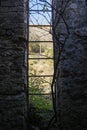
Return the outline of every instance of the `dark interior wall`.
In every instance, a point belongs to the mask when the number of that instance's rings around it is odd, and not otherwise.
[[[0,0],[0,130],[26,130],[26,117],[27,113],[26,94],[27,80],[27,41],[26,43],[27,37],[27,21],[26,8],[27,0]]]
[[[65,23],[61,16],[60,17],[59,23],[56,23],[57,19],[58,21],[58,14],[56,14],[53,20],[55,25],[54,24],[54,28],[56,24],[56,28],[55,30],[58,35],[60,34],[60,41],[63,42],[64,38],[64,37],[68,35],[67,39],[63,49],[61,49],[62,51],[60,59],[59,67],[60,75],[56,82],[57,90],[57,110],[59,122],[61,130],[86,130],[87,128],[87,6],[85,2],[87,2],[84,0],[70,0],[67,5],[65,10],[63,14],[63,16],[65,20]],[[56,1],[58,0],[54,0],[54,5],[57,9],[57,11],[59,7],[59,10],[64,8],[64,4],[66,2],[65,0],[62,4],[63,6],[61,6],[61,2],[63,0]],[[56,49],[55,50],[55,56],[56,58],[58,54],[57,44],[56,43],[58,42],[55,42]],[[69,33],[70,34],[68,34],[66,24],[68,25]],[[55,58],[55,62],[55,64],[57,59]],[[57,13],[59,12],[54,12]],[[54,38],[55,40],[55,35]]]

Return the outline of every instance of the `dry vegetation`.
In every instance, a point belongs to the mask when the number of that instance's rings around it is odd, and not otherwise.
[[[29,52],[29,58],[46,58],[48,57],[53,58],[53,44],[50,42],[44,42],[42,43],[37,41],[51,41],[52,41],[52,37],[50,33],[49,35],[50,28],[48,27],[44,27],[43,29],[36,27],[30,27],[30,37]],[[53,75],[53,60],[51,59],[46,59],[48,60],[44,59],[45,60],[41,59],[32,59],[34,60],[29,60],[29,74],[34,75]],[[43,86],[45,91],[50,91],[50,85],[52,78],[48,77],[50,78],[45,78],[46,81],[50,83],[43,83],[45,84],[41,86]],[[30,42],[32,41],[36,41],[37,42]],[[38,87],[40,87],[39,85]]]

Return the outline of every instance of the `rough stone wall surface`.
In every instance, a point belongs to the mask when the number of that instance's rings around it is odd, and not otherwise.
[[[57,89],[57,109],[60,126],[61,130],[86,130],[87,128],[87,7],[86,0],[70,0],[67,5],[65,10],[63,14],[65,20],[68,26],[69,31],[70,33],[68,39],[67,39],[61,54],[60,63],[59,62],[60,78],[56,80],[58,80]],[[66,26],[61,16],[59,22],[58,26],[56,23],[56,33],[61,34],[67,35],[67,31]],[[58,0],[54,0],[54,5],[56,9],[60,8],[61,4],[64,5],[63,3],[67,1],[65,0],[62,4],[62,0],[56,1]],[[56,15],[54,15],[53,22],[54,20],[54,25],[56,22],[58,17],[55,17],[56,16],[58,16],[58,14]],[[58,53],[58,49],[56,49],[55,52],[55,57],[57,57]],[[56,43],[55,41],[55,46],[57,46]]]
[[[26,78],[27,65],[25,62],[26,58],[25,54],[26,54],[27,41],[26,43],[27,35],[27,20],[25,6],[27,2],[27,0],[0,0],[0,130],[26,130],[26,117],[27,113],[26,94],[26,83],[27,85]]]

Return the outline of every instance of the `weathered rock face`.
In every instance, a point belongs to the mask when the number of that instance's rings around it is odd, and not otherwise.
[[[27,41],[27,23],[26,8],[27,0],[0,0],[0,130],[25,130],[26,128],[26,119],[27,109],[26,96],[25,91],[26,93],[26,89],[27,81],[26,83],[27,67],[27,63],[25,62],[26,60],[27,44],[26,39]]]
[[[55,44],[56,47],[55,52],[55,58],[58,56],[57,41],[58,40],[63,44],[63,42],[65,38],[65,36],[68,36],[64,46],[65,47],[61,49],[62,51],[60,58],[59,68],[60,72],[59,78],[57,80],[57,109],[60,126],[61,129],[66,130],[86,130],[87,128],[87,16],[86,18],[87,12],[87,1],[85,0],[71,0],[68,2],[66,8],[65,5],[67,1],[68,0],[65,0],[62,4],[62,0],[54,0],[54,4],[55,8],[59,11],[65,7],[65,9],[63,13],[63,18],[61,14],[60,17],[60,18],[56,11],[54,11],[54,18],[53,16],[54,28],[56,25],[56,29],[54,29],[55,33],[60,35],[59,39],[58,39],[54,40],[56,41]],[[58,59],[54,59],[56,64],[56,60]],[[59,17],[59,22],[58,20]],[[55,39],[55,35],[54,38]]]

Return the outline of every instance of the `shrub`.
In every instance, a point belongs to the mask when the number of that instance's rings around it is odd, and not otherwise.
[[[29,48],[31,52],[36,53],[40,53],[40,44],[38,43],[30,43],[30,48]],[[45,51],[45,47],[43,46],[41,46],[41,52],[44,52]]]

